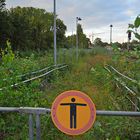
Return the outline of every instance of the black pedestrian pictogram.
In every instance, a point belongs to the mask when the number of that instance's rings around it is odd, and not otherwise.
[[[75,101],[75,98],[73,98],[71,99],[72,103],[62,103],[59,105],[66,106],[70,106],[70,127],[71,129],[74,128],[76,129],[77,125],[77,106],[88,106],[85,104],[79,103],[75,103],[76,99]]]

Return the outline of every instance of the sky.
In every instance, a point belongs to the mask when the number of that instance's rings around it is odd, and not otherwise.
[[[133,23],[137,15],[140,14],[140,0],[56,0],[56,9],[58,17],[59,18],[63,20],[65,25],[67,26],[67,30],[66,35],[71,35],[75,33],[76,29],[76,17],[80,17],[83,21],[79,21],[83,28],[84,33],[89,37],[90,37],[91,41],[98,37],[102,39],[102,41],[110,42],[110,27],[111,23],[113,25],[113,29],[112,38],[113,42],[124,42],[128,41],[126,31],[127,33],[128,25],[129,23]],[[35,7],[45,9],[49,12],[53,12],[53,0],[6,0],[6,4],[8,9],[12,7],[20,6],[23,7]]]

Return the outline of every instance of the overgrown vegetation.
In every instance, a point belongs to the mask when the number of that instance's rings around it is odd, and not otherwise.
[[[79,59],[77,62],[74,45],[75,39],[75,35],[66,38],[65,35],[66,27],[61,19],[57,19],[57,37],[58,46],[57,63],[65,63],[69,65],[68,69],[58,70],[49,75],[24,84],[22,83],[17,86],[14,84],[36,76],[36,75],[26,74],[41,69],[48,66],[53,65],[53,51],[50,49],[53,44],[53,33],[51,29],[53,22],[53,14],[49,13],[42,9],[37,9],[32,7],[28,8],[23,8],[19,7],[6,10],[5,5],[5,0],[0,0],[0,19],[1,23],[0,30],[0,43],[1,47],[0,68],[0,107],[41,107],[50,108],[52,103],[56,96],[64,91],[73,89],[82,91],[88,94],[96,105],[97,110],[120,110],[133,111],[136,109],[127,97],[129,97],[134,103],[136,98],[131,95],[129,91],[124,88],[121,83],[125,84],[135,92],[138,99],[140,96],[140,76],[139,72],[140,68],[140,57],[139,42],[133,49],[127,50],[121,48],[117,42],[113,44],[113,50],[107,50],[104,46],[109,45],[102,42],[99,38],[95,40],[98,46],[91,49],[86,49],[90,43],[83,32],[81,25],[78,25],[78,33],[80,41],[79,46],[83,49],[79,49]],[[42,139],[53,140],[130,140],[140,140],[140,122],[139,118],[119,117],[98,117],[92,129],[83,135],[74,137],[68,136],[56,129],[51,120],[51,117],[45,115],[41,117],[41,131]],[[24,140],[28,139],[28,116],[25,114],[0,113],[0,139],[5,140]],[[109,69],[110,72],[106,69],[108,65],[114,66],[117,70],[125,75],[134,79],[134,81],[130,81],[121,77],[111,69]],[[131,31],[139,39],[139,34],[136,32],[140,25],[139,15],[133,25],[130,25]],[[140,101],[137,100],[137,105],[140,109]],[[25,76],[19,76],[25,74]],[[34,127],[34,133],[35,131],[35,125]],[[67,45],[64,44],[66,41]]]
[[[111,76],[104,68],[105,65],[114,63],[112,59],[112,55],[113,54],[102,48],[97,48],[93,50],[81,50],[78,64],[75,59],[70,59],[75,57],[74,50],[65,50],[65,54],[62,49],[60,57],[61,64],[65,60],[66,63],[69,63],[69,71],[66,70],[58,71],[47,77],[42,79],[42,78],[27,84],[12,88],[9,88],[0,92],[0,106],[14,106],[18,107],[22,106],[43,107],[50,108],[53,101],[58,94],[66,90],[74,89],[82,91],[86,93],[92,98],[95,103],[98,110],[133,110],[131,103],[125,98],[125,94],[129,93],[122,88],[118,88],[112,74]],[[134,118],[114,117],[98,117],[94,126],[90,131],[85,134],[80,136],[74,137],[67,136],[56,129],[52,122],[50,116],[41,116],[42,120],[42,124],[41,129],[42,135],[42,139],[57,140],[74,139],[78,140],[93,139],[107,139],[111,140],[126,139],[139,139],[139,135],[140,129],[139,124],[139,120]],[[20,139],[28,139],[28,115],[11,114],[7,114],[1,114],[0,121],[0,126],[1,138],[4,138],[5,140]],[[33,54],[27,58],[16,58],[11,62],[10,69],[8,69],[8,72],[4,70],[2,76],[1,74],[1,79],[10,77],[14,77],[16,75],[37,69],[41,68],[47,65],[50,65],[53,60],[51,56],[46,55],[45,57],[40,56],[34,57]],[[1,81],[0,85],[4,87],[21,79],[14,79],[14,80],[6,82],[5,86],[3,81]],[[120,61],[116,60],[116,65],[121,63],[119,68],[120,70],[124,68],[124,61],[121,57]],[[20,67],[22,62],[22,68]],[[0,68],[6,68],[5,66]]]

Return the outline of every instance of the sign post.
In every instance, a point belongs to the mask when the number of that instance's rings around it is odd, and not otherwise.
[[[56,0],[54,0],[54,65],[57,65],[57,52],[56,39]]]
[[[71,90],[72,91],[68,91],[64,92],[57,97],[53,103],[52,107],[51,112],[52,119],[56,127],[61,131],[69,135],[79,135],[84,133],[90,129],[92,127],[96,117],[96,109],[94,104],[90,98],[85,94],[83,92]]]

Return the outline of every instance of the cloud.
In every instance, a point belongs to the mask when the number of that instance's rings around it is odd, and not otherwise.
[[[124,11],[124,14],[127,16],[133,16],[135,12],[131,9],[126,9],[128,10]]]
[[[53,8],[53,1],[51,0],[6,0],[7,8],[16,7],[16,6],[27,7],[35,7],[45,9],[48,11],[54,11],[52,10]]]
[[[115,33],[117,37],[114,37],[116,42],[117,41],[122,41],[122,37],[125,36],[126,38],[126,34],[123,29],[127,30],[128,23],[132,23],[135,17],[139,14],[140,10],[139,11],[140,0],[123,0],[125,1],[119,0],[88,0],[90,1],[84,0],[56,0],[57,6],[57,11],[58,17],[62,19],[67,26],[68,32],[67,34],[69,34],[73,31],[75,31],[76,25],[76,17],[78,16],[82,18],[83,19],[80,23],[82,24],[83,28],[87,33],[88,34],[94,32],[109,32],[109,25],[113,23],[114,27],[119,27],[120,29],[115,32]],[[18,5],[23,6],[31,6],[45,9],[48,11],[52,12],[53,10],[53,0],[7,0],[7,4],[8,8],[10,7],[14,7]],[[108,41],[108,37],[105,37],[105,35],[101,35],[104,39],[104,40]],[[119,34],[121,33],[122,35]]]

